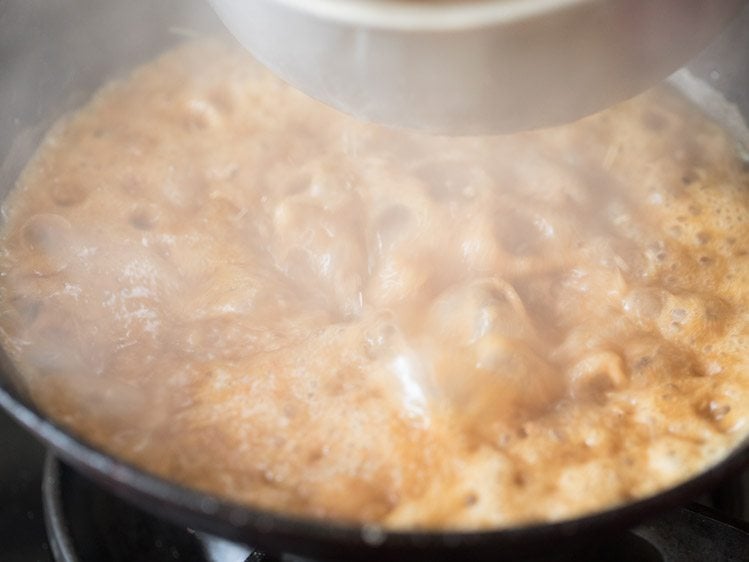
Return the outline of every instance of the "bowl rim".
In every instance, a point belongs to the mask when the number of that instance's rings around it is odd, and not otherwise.
[[[266,4],[274,2],[301,14],[344,25],[366,28],[382,28],[402,31],[447,32],[512,24],[554,14],[565,9],[603,4],[610,0],[265,0]],[[243,3],[247,0],[210,0],[216,4],[231,2]]]

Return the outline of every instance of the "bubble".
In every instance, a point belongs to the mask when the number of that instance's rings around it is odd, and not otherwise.
[[[77,205],[83,202],[88,197],[88,190],[78,182],[68,181],[55,181],[50,190],[50,194],[52,199],[57,205],[65,207]]]
[[[386,320],[382,320],[377,322],[365,332],[365,348],[366,352],[370,357],[375,358],[382,356],[392,351],[394,347],[399,340],[400,336],[398,329],[392,322]]]
[[[646,381],[651,384],[669,377],[685,377],[700,376],[701,373],[692,356],[682,347],[662,341],[656,338],[642,338],[644,339],[631,341],[624,352],[624,361],[630,377]]]
[[[572,386],[572,390],[574,398],[593,399],[600,399],[608,392],[617,388],[624,384],[626,380],[623,361],[619,355],[610,351],[600,351],[587,356],[578,362],[568,373]]]
[[[640,324],[647,324],[656,320],[661,312],[664,302],[664,298],[661,290],[656,288],[649,288],[636,288],[629,292],[623,301],[623,308],[626,313],[632,315]]]
[[[229,114],[233,112],[235,108],[234,92],[228,87],[220,86],[213,90],[208,97],[208,99],[212,106],[219,112],[223,114]]]
[[[710,234],[704,231],[701,231],[696,234],[696,239],[698,244],[702,245],[706,245],[711,239],[712,238]]]
[[[184,109],[185,117],[185,124],[189,129],[205,130],[218,127],[222,122],[222,112],[209,100],[195,98],[188,101]]]
[[[160,193],[168,203],[182,210],[195,210],[204,205],[208,189],[208,182],[205,176],[204,170],[200,169],[196,166],[190,168],[189,166],[185,169],[173,170],[171,177],[167,178],[159,184],[160,189]]]
[[[699,413],[709,419],[717,422],[723,420],[731,411],[731,406],[722,402],[714,400],[711,400],[706,403],[704,403],[697,408]]]
[[[7,302],[10,310],[12,310],[20,326],[31,326],[45,306],[43,300],[32,295],[28,295],[24,294],[19,291],[19,293],[8,298]]]
[[[687,310],[680,308],[671,310],[671,317],[672,321],[680,324],[684,322],[687,318]]]
[[[151,230],[157,225],[161,215],[159,208],[152,204],[140,204],[131,212],[128,220],[132,226],[140,230]]]
[[[42,213],[33,216],[26,221],[21,230],[22,245],[30,252],[31,258],[28,262],[32,272],[39,276],[47,276],[56,274],[66,269],[72,256],[72,226],[66,219],[59,215],[54,214]]]
[[[706,364],[705,371],[708,376],[714,376],[723,372],[723,368],[721,364],[715,361],[711,361]]]
[[[385,252],[390,249],[407,235],[409,227],[413,219],[411,211],[405,205],[393,205],[381,212],[376,221],[376,235],[377,245],[380,252]]]
[[[35,215],[28,219],[22,227],[22,239],[27,249],[33,251],[44,251],[50,248],[57,246],[61,237],[65,238],[72,228],[69,222],[60,215],[43,213]]]
[[[540,251],[544,243],[554,235],[554,228],[542,217],[535,217],[518,213],[512,214],[508,213],[496,222],[495,233],[500,244],[508,253],[519,257],[533,255]]]
[[[430,322],[442,333],[463,343],[472,343],[491,333],[523,338],[531,336],[534,332],[529,320],[524,311],[522,302],[512,286],[499,278],[481,278],[471,282],[456,286],[442,294],[432,307]]]
[[[527,479],[524,473],[520,472],[515,472],[512,477],[512,481],[515,486],[519,488],[524,488],[527,483]]]

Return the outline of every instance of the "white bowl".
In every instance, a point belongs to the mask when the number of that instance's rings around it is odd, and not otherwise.
[[[394,125],[455,134],[494,133],[549,126],[573,120],[639,93],[676,70],[708,43],[743,4],[741,0],[210,0],[220,17],[240,42],[273,72],[302,91],[338,109],[364,119]]]

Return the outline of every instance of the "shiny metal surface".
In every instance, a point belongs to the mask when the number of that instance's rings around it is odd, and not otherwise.
[[[210,0],[225,24],[256,57],[278,75],[306,93],[338,109],[367,120],[437,132],[461,134],[503,132],[548,126],[570,121],[637,94],[683,65],[708,43],[743,4],[743,0],[466,0],[457,1],[367,0]]]

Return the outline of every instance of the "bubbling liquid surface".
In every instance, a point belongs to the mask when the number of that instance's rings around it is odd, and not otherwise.
[[[749,432],[749,173],[726,134],[673,92],[658,90],[567,127],[503,137],[453,138],[422,136],[357,122],[292,91],[240,53],[218,43],[201,41],[178,48],[102,90],[88,105],[55,125],[4,206],[0,287],[0,334],[34,399],[44,411],[86,439],[154,473],[220,496],[280,512],[405,528],[485,528],[568,518],[611,507],[674,485],[725,457]]]

